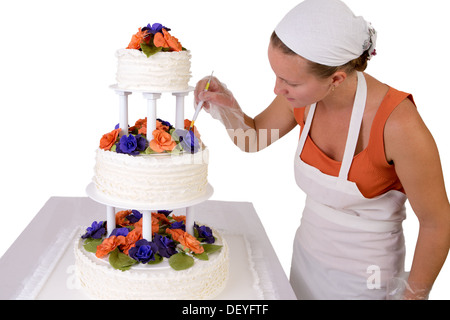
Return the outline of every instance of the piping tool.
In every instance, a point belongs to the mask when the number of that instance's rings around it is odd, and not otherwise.
[[[194,123],[201,109],[204,102],[203,100],[199,102],[197,106],[193,117],[189,128],[189,131],[193,131],[192,130],[194,126]],[[212,72],[207,83],[205,87],[204,92],[207,92],[209,89],[210,84],[213,74],[214,71],[212,71]]]

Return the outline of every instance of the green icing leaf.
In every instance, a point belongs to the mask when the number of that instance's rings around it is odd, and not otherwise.
[[[145,149],[144,154],[154,154],[159,153],[155,151],[150,148],[150,146],[149,146]]]
[[[121,253],[117,248],[109,254],[109,262],[113,268],[123,271],[130,269],[133,265],[138,263],[139,262],[131,258],[127,255],[123,253]]]
[[[141,43],[140,46],[142,50],[143,53],[146,54],[147,57],[151,57],[150,56],[155,54],[160,51],[161,51],[162,48],[161,47],[157,47],[153,46],[143,43]]]
[[[200,254],[196,254],[194,253],[193,255],[194,257],[200,259],[198,260],[202,260],[206,261],[209,260],[208,254],[205,252],[204,252]]]
[[[97,246],[101,244],[102,243],[102,239],[99,239],[87,238],[85,241],[83,246],[85,250],[89,252],[96,253],[97,249]]]
[[[175,148],[171,151],[171,154],[175,154],[176,155],[180,154],[183,150],[183,149],[181,145],[182,144],[177,144]]]
[[[180,252],[171,256],[169,259],[169,264],[173,269],[178,271],[187,269],[193,266],[194,264],[194,260],[192,257]]]
[[[146,264],[157,264],[162,262],[163,261],[163,257],[158,254],[153,255],[155,256],[155,260],[154,261],[150,261]]]
[[[194,237],[201,242],[203,241],[199,239],[199,235],[198,230],[197,228],[194,228]]]
[[[202,244],[205,253],[210,254],[215,252],[221,249],[222,247],[222,245],[206,244]]]

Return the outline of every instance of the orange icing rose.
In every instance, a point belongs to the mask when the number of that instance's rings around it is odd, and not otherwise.
[[[159,33],[159,32],[155,34],[153,42],[156,47],[160,47],[169,48],[173,50],[174,51],[180,51],[182,50],[182,46],[178,40],[178,39],[174,37],[168,32],[164,29],[162,29],[163,34]]]
[[[143,220],[142,217],[139,221],[134,224],[135,229],[140,229],[140,232],[142,232],[142,226]]]
[[[163,47],[168,48],[169,46],[163,35],[160,33],[156,33],[153,41],[155,46],[158,47]]]
[[[120,128],[116,129],[115,129],[109,133],[103,135],[100,141],[100,145],[99,147],[104,150],[110,150],[113,145],[114,145],[121,130]]]
[[[156,129],[161,129],[159,130],[167,131],[169,130],[169,126],[165,125],[164,126],[160,120],[156,120]]]
[[[138,134],[147,135],[147,125],[145,125],[138,129]]]
[[[123,236],[111,236],[111,237],[104,239],[102,243],[101,244],[97,246],[96,257],[98,258],[102,258],[108,254],[120,245],[126,244],[125,243],[125,237]]]
[[[186,216],[182,215],[178,216],[174,215],[172,215],[172,217],[175,221],[180,222],[185,222],[186,220]]]
[[[138,130],[138,133],[142,134],[146,134],[147,118],[143,118],[145,119],[140,119],[135,122],[135,125],[129,128],[129,132],[134,132],[132,131]],[[145,129],[145,132],[140,132],[141,130]]]
[[[163,130],[159,129],[157,129],[153,131],[153,135],[154,139],[150,141],[149,145],[152,150],[159,153],[166,151],[171,151],[175,148],[176,144],[176,142],[172,140],[172,139],[171,135],[167,132]]]
[[[147,118],[137,120],[135,125],[138,129],[138,133],[141,134],[146,135],[147,133]]]
[[[125,254],[128,254],[129,249],[130,249],[135,246],[135,244],[138,240],[142,239],[142,228],[136,228],[129,232],[125,238],[125,243],[119,247]]]
[[[188,233],[180,229],[166,229],[166,233],[170,235],[171,235],[173,240],[178,242],[185,247],[189,249],[193,252],[197,254],[200,254],[204,252],[204,248],[203,248],[198,240],[194,237]]]
[[[119,225],[123,227],[127,226],[131,224],[129,220],[124,218],[132,213],[132,210],[122,210],[124,211],[117,212],[116,215],[116,225]]]
[[[148,31],[141,31],[141,28],[139,28],[139,31],[135,34],[133,35],[131,40],[127,48],[125,49],[140,49],[140,44],[143,42],[147,43],[150,41],[150,37],[147,38],[149,39],[145,39],[148,35]]]
[[[143,118],[145,119],[140,119],[136,121],[135,125],[129,128],[129,131],[132,132],[136,130],[137,130],[139,134],[147,135],[147,118]],[[160,129],[166,131],[170,130],[169,129],[169,127],[165,125],[163,125],[161,121],[157,120],[156,121],[156,129]]]
[[[152,217],[152,234],[158,233],[159,232],[160,224],[159,226],[159,221],[157,219],[153,219]]]
[[[146,126],[147,124],[147,117],[143,118],[145,119],[140,119],[135,122],[135,126],[137,126],[139,128],[143,126]]]
[[[162,223],[169,224],[170,224],[170,221],[169,220],[164,214],[160,213],[156,213],[152,212],[152,219],[154,218],[158,221]]]

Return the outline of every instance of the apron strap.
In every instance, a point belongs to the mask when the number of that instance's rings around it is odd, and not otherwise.
[[[367,91],[367,87],[366,82],[364,76],[362,72],[357,72],[357,78],[358,80],[356,93],[352,112],[346,144],[339,174],[339,178],[343,180],[348,180],[348,175],[350,168],[351,164],[353,160],[359,135],[366,103]]]
[[[317,103],[313,103],[310,107],[307,118],[306,117],[305,125],[300,136],[300,137],[296,154],[298,157],[301,153],[306,140],[310,130],[311,125],[314,115]]]
[[[339,179],[347,181],[349,171],[355,152],[360,130],[366,102],[367,92],[367,87],[363,72],[357,72],[357,78],[358,80],[356,93],[352,111],[348,134],[342,162],[339,174]],[[300,137],[296,156],[300,155],[303,149],[305,142],[310,130],[311,125],[314,115],[317,103],[311,105],[302,133]]]

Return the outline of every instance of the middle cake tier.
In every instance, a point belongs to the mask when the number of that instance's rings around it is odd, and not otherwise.
[[[199,197],[206,193],[209,156],[209,150],[205,147],[194,154],[189,153],[171,154],[156,154],[133,156],[101,149],[97,149],[93,181],[98,192],[108,197],[128,201],[151,202],[162,204],[186,202]]]

